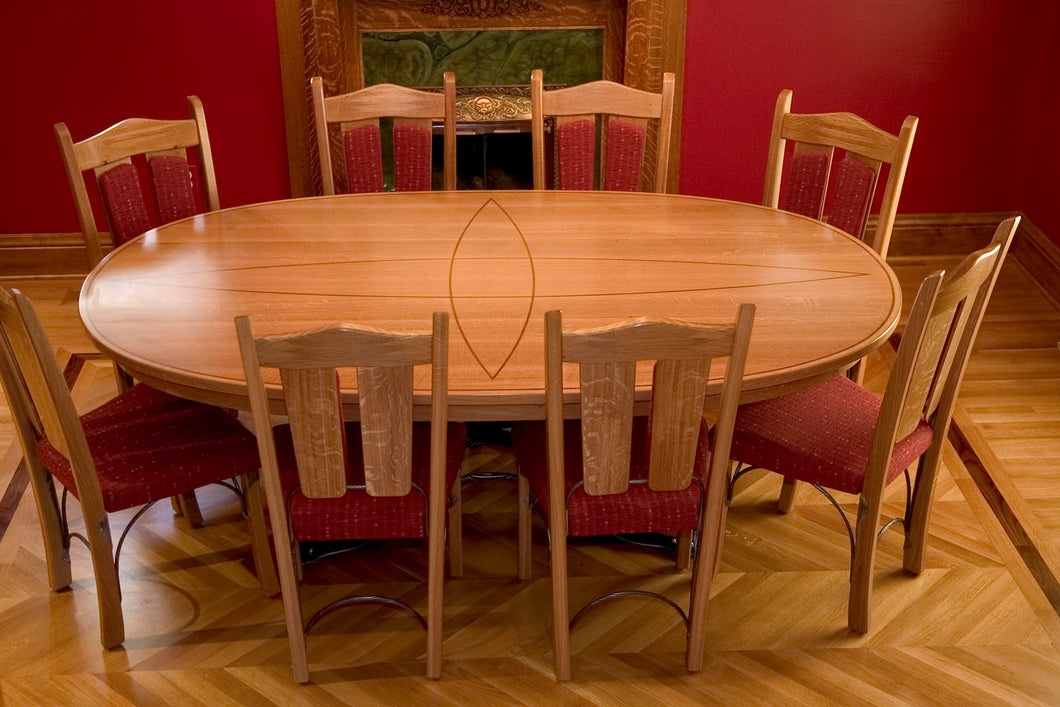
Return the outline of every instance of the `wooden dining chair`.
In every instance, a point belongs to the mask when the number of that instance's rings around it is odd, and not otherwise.
[[[843,514],[850,537],[852,556],[848,613],[848,626],[858,634],[869,631],[874,559],[885,487],[904,473],[907,480],[906,512],[901,520],[905,530],[904,568],[918,575],[923,569],[934,483],[964,371],[997,276],[1018,224],[1018,217],[1001,223],[990,246],[967,256],[951,273],[936,272],[922,281],[882,399],[842,375],[804,390],[740,407],[732,441],[732,459],[816,485],[842,513],[840,505],[825,489],[858,495],[855,527]],[[909,478],[908,468],[917,461],[915,480]]]
[[[554,183],[559,189],[666,192],[675,86],[674,73],[663,73],[661,93],[644,91],[609,81],[598,81],[556,90],[544,90],[543,71],[532,70],[531,81],[533,180],[535,189],[549,188],[549,166],[546,162],[545,120],[554,117]],[[654,122],[654,132],[649,130],[649,120]],[[650,149],[652,142],[650,136],[654,137],[654,154]]]
[[[791,112],[792,91],[786,88],[778,95],[772,124],[762,205],[786,210],[826,222],[867,243],[882,257],[886,258],[918,119],[908,115],[896,136],[849,112],[797,114]],[[886,181],[874,230],[870,235],[865,231],[883,166],[887,164]],[[796,480],[786,478],[781,491],[781,508],[785,513],[793,506],[796,494]],[[860,384],[864,378],[864,361],[858,361],[847,371],[850,378]]]
[[[50,587],[55,591],[71,585],[70,538],[83,540],[91,553],[99,606],[101,643],[106,649],[116,648],[125,638],[118,570],[121,547],[133,523],[155,502],[209,484],[240,478],[249,521],[254,563],[264,590],[271,595],[279,591],[269,548],[258,479],[258,457],[254,437],[224,410],[177,398],[142,384],[136,385],[88,413],[78,416],[67,384],[30,300],[21,291],[0,289],[0,378],[12,413],[34,494],[43,535]],[[133,516],[115,544],[112,539],[109,514],[139,506],[143,507]],[[67,493],[79,501],[85,526],[82,532],[72,531],[66,509]],[[56,481],[62,488],[61,500],[57,498]]]
[[[546,313],[546,422],[517,422],[513,428],[513,442],[520,474],[519,555],[528,554],[530,491],[548,516],[552,581],[554,662],[557,680],[571,677],[569,630],[583,613],[601,603],[622,596],[648,596],[661,599],[679,612],[687,627],[686,668],[697,672],[702,666],[709,585],[715,571],[723,533],[730,436],[737,407],[755,307],[741,304],[734,325],[711,326],[642,319],[592,330],[563,331],[560,311]],[[693,531],[698,537],[693,565],[688,613],[670,598],[640,590],[621,591],[592,600],[568,622],[567,538],[632,533]],[[714,435],[709,435],[703,413],[712,359],[727,358]],[[655,362],[649,417],[634,417],[635,373],[638,361]],[[580,371],[580,419],[564,420],[563,363],[577,363]]]
[[[439,120],[443,123],[443,189],[456,190],[456,158],[455,77],[451,71],[443,75],[443,89],[441,93],[388,84],[378,84],[337,96],[325,97],[322,78],[318,76],[312,78],[311,83],[322,188],[325,196],[337,193],[336,176],[345,181],[345,190],[351,193],[394,191],[429,191],[432,186],[432,125]],[[384,136],[383,119],[392,119],[392,130]],[[345,164],[345,170],[337,174],[333,169],[332,160]],[[384,164],[392,166],[392,172],[384,173]],[[332,127],[336,128],[336,140],[332,139]]]
[[[85,241],[90,263],[93,268],[102,258],[102,244],[84,175],[88,170],[93,173],[102,202],[112,241],[116,247],[156,226],[199,213],[219,209],[217,187],[207,127],[202,104],[197,96],[188,96],[191,118],[182,120],[156,120],[135,118],[122,121],[91,137],[75,143],[65,123],[58,123],[54,126]],[[152,198],[148,199],[143,191],[144,169],[150,186]],[[196,154],[194,165],[189,158],[189,151]]]
[[[918,119],[912,115],[905,118],[898,135],[894,135],[849,112],[806,114],[791,113],[792,90],[784,89],[777,100],[770,140],[763,200],[765,206],[787,210],[827,222],[867,243],[882,257],[886,257]],[[866,226],[881,171],[884,164],[888,165],[886,182],[875,227],[871,235],[866,234]]]
[[[255,338],[249,317],[236,317],[236,328],[244,365],[268,501],[295,682],[309,681],[306,636],[321,617],[344,606],[371,602],[402,609],[416,617],[427,630],[427,677],[441,676],[442,621],[446,495],[456,479],[463,458],[466,430],[462,424],[448,422],[447,384],[448,314],[435,312],[431,333],[395,333],[341,324],[289,334]],[[343,539],[425,538],[428,544],[427,619],[396,597],[348,597],[326,605],[303,625],[296,564],[300,542]],[[413,366],[431,365],[431,422],[413,422]],[[262,368],[277,369],[289,423],[273,430]],[[356,368],[359,422],[343,422],[338,369]]]

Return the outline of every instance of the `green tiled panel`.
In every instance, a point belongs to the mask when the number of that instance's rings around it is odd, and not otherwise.
[[[386,83],[418,87],[442,85],[442,74],[447,71],[454,72],[458,86],[491,85],[529,85],[531,70],[542,68],[546,84],[575,85],[602,78],[603,30],[525,30],[520,31],[482,31],[367,33],[361,36],[366,85]]]

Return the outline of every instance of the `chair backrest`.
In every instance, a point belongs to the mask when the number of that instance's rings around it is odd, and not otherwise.
[[[86,437],[67,384],[34,307],[28,297],[16,289],[9,292],[0,287],[0,375],[27,463],[32,473],[46,475],[37,458],[36,444],[43,436],[70,461],[82,506],[95,517],[103,513],[103,502],[95,466]]]
[[[913,116],[906,117],[897,136],[880,129],[853,113],[794,114],[790,112],[792,91],[784,89],[777,99],[770,141],[763,204],[823,220],[860,239],[864,239],[866,225],[882,165],[889,164],[886,184],[875,230],[868,243],[881,257],[886,255],[918,119]],[[785,201],[780,205],[781,187],[787,142],[795,143],[787,170]]]
[[[336,182],[332,164],[332,144],[330,126],[337,126],[341,139],[335,143],[335,156],[344,158],[347,189],[350,193],[383,192],[388,178],[384,174],[383,146],[384,142],[380,119],[392,118],[393,189],[397,191],[427,191],[431,189],[432,130],[434,121],[443,121],[443,187],[447,190],[456,190],[456,129],[455,108],[456,90],[454,73],[446,72],[443,78],[443,91],[439,93],[389,84],[380,84],[337,96],[325,97],[321,76],[312,77],[311,83],[322,188],[325,195],[336,194]]]
[[[236,317],[236,326],[247,378],[251,409],[259,436],[259,450],[267,484],[279,474],[273,436],[261,432],[271,428],[268,401],[261,367],[279,369],[285,406],[290,425],[302,494],[313,499],[339,497],[345,494],[347,461],[338,368],[357,368],[358,406],[367,494],[374,496],[402,496],[411,490],[413,399],[413,366],[431,364],[432,371],[431,485],[444,483],[447,412],[447,370],[448,314],[435,313],[432,333],[395,333],[339,324],[292,334],[254,338],[249,317]],[[435,489],[444,498],[442,487]]]
[[[201,210],[213,211],[219,208],[217,188],[208,133],[201,101],[195,96],[188,96],[190,119],[180,120],[127,119],[87,139],[74,143],[65,122],[54,126],[92,266],[102,258],[100,238],[83,174],[91,169],[97,183],[113,242],[119,245],[158,225],[196,214]],[[148,180],[153,193],[153,201],[150,206],[143,192],[140,168],[132,159],[139,156],[145,157]],[[190,168],[187,151],[193,148],[197,153],[197,171]]]
[[[755,306],[741,304],[735,325],[709,326],[662,320],[640,319],[599,329],[563,332],[560,311],[546,313],[546,393],[550,487],[563,490],[563,362],[580,364],[583,468],[585,491],[592,495],[623,493],[630,481],[636,362],[655,361],[650,414],[650,439],[648,457],[648,487],[657,491],[681,490],[692,482],[712,359],[728,357],[715,430],[712,474],[724,480]],[[556,508],[564,507],[560,496]]]
[[[1004,221],[998,228],[990,245],[969,255],[949,274],[939,271],[930,275],[922,282],[908,320],[885,393],[870,455],[865,487],[876,486],[882,488],[894,445],[914,430],[923,417],[931,424],[935,444],[941,444],[946,436],[968,360],[995,283],[1019,221],[1018,217]]]
[[[538,68],[531,74],[532,133],[534,180],[535,189],[548,188],[545,140],[545,117],[554,116],[554,152],[556,156],[556,182],[561,189],[624,191],[666,191],[675,85],[674,73],[663,73],[661,93],[644,91],[609,81],[598,81],[561,89],[545,91],[543,72]],[[649,132],[649,120],[657,121],[656,148],[654,157],[645,155]]]

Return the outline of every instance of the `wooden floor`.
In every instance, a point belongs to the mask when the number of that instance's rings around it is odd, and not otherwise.
[[[49,704],[715,704],[1060,704],[1060,561],[1060,351],[1060,313],[1013,262],[1006,266],[964,386],[955,447],[948,449],[937,493],[927,571],[915,578],[900,570],[901,531],[889,531],[880,542],[873,632],[858,637],[844,627],[849,554],[845,530],[833,508],[810,488],[786,517],[774,511],[779,482],[771,473],[741,478],[729,515],[722,566],[712,588],[705,667],[693,675],[683,669],[683,625],[666,605],[633,599],[612,603],[587,615],[572,632],[573,680],[560,685],[552,679],[545,523],[537,519],[533,580],[515,580],[515,484],[497,479],[465,485],[465,577],[446,583],[444,678],[437,682],[423,678],[425,635],[412,618],[365,606],[333,614],[315,629],[308,643],[313,685],[292,684],[280,601],[263,597],[251,572],[246,529],[235,497],[220,487],[199,492],[207,526],[193,530],[164,503],[152,508],[133,530],[120,561],[128,638],[122,650],[107,652],[99,646],[96,601],[87,550],[75,543],[72,591],[49,593],[33,499],[17,469],[19,455],[5,406],[0,410],[0,479],[0,704]],[[376,593],[396,592],[417,606],[424,604],[425,550],[415,543],[370,547],[306,565],[305,602],[317,606],[355,586]],[[604,587],[635,582],[687,603],[688,573],[674,571],[667,556],[635,547],[582,544],[570,552],[572,604]],[[20,287],[38,302],[56,346],[72,353],[89,349],[76,321],[76,280],[1,283]],[[107,363],[85,360],[74,393],[89,408],[114,389]],[[953,259],[895,259],[909,300],[920,277]],[[486,452],[469,459],[476,471],[512,471],[511,457]],[[880,387],[889,358],[887,349],[872,358],[868,382]],[[896,484],[887,510],[896,516],[903,491]],[[126,512],[111,520],[116,529],[130,516]]]

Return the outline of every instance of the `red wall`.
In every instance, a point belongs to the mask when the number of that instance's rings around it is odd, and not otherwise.
[[[3,168],[0,172],[0,233],[78,232],[79,227],[52,126],[57,122],[66,122],[75,141],[86,138],[126,117],[187,118],[187,94],[202,98],[210,134],[222,207],[289,196],[274,0],[181,0],[177,2],[110,0],[103,2],[60,1],[5,2],[0,13],[0,68],[4,97],[0,133],[3,137]]]
[[[1056,32],[1058,0],[707,0],[689,0],[681,186],[683,192],[759,202],[772,109],[779,90],[793,88],[795,111],[850,110],[895,131],[907,113],[921,118],[900,210],[904,213],[966,212],[1022,209],[1060,243],[1060,141],[1054,118],[1060,110],[1060,35]],[[118,0],[99,2],[62,1],[5,3],[0,11],[0,74],[6,102],[0,116],[4,146],[0,185],[0,233],[76,232],[79,228],[52,130],[53,122],[66,121],[76,141],[125,117],[174,117],[186,115],[185,95],[199,94],[206,109],[223,207],[288,196],[274,0],[183,0],[171,3]]]
[[[735,0],[690,1],[689,5],[680,189],[686,193],[760,201],[765,167],[765,156],[775,100],[781,88],[792,88],[795,112],[850,110],[895,133],[908,113],[921,118],[900,207],[903,213],[964,212],[1022,209],[1028,176],[1027,172],[1057,4],[1056,0],[814,0],[769,0],[758,2]]]
[[[1045,89],[1035,128],[1035,138],[1030,160],[1027,193],[1023,209],[1035,225],[1041,229],[1060,246],[1060,117],[1060,36],[1060,11],[1054,21],[1052,48],[1044,82]]]

